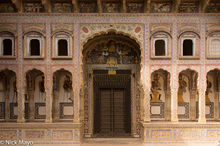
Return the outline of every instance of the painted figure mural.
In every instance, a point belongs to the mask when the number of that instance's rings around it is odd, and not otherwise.
[[[125,44],[120,43],[113,40],[111,40],[108,42],[99,44],[95,46],[94,47],[93,49],[88,52],[87,53],[87,58],[86,62],[89,64],[107,64],[112,61],[114,60],[118,63],[116,64],[134,64],[138,63],[137,53],[134,50],[134,49],[129,46],[128,46]]]

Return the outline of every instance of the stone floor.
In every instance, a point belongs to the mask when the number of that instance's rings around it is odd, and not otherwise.
[[[61,146],[59,145],[66,146],[220,146],[220,142],[219,145],[217,141],[215,142],[210,143],[206,142],[207,143],[201,142],[184,142],[168,143],[170,142],[163,143],[159,142],[149,143],[141,143],[140,139],[132,138],[96,138],[94,139],[90,138],[92,139],[87,139],[82,142],[84,143],[78,144],[66,144],[68,145],[60,144],[48,144],[46,145],[34,144],[34,146]]]

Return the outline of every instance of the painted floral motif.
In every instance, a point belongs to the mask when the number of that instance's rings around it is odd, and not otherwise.
[[[89,64],[107,64],[111,62],[115,62],[117,64],[134,64],[138,62],[137,53],[130,47],[120,43],[118,43],[114,41],[109,41],[108,43],[104,43],[96,45],[94,48],[87,52],[86,62]]]
[[[53,3],[53,10],[52,11],[56,13],[68,13],[73,12],[73,5],[70,3]]]
[[[199,4],[197,3],[181,3],[179,8],[179,12],[182,13],[194,13],[198,12],[198,8]]]
[[[104,2],[103,5],[103,12],[106,13],[117,13],[121,11],[121,7],[120,3],[106,2]]]
[[[96,2],[79,2],[79,8],[81,13],[93,13],[97,11],[97,6]]]
[[[171,3],[164,3],[152,2],[151,5],[151,12],[156,13],[160,13],[158,12],[164,13],[171,12]]]
[[[144,11],[144,4],[142,3],[127,3],[127,12],[130,13],[143,13]]]

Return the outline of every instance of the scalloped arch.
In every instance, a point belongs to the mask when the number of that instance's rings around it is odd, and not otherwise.
[[[30,33],[35,32],[40,34],[45,37],[46,37],[45,33],[41,30],[39,29],[34,28],[30,29],[26,31],[24,31],[23,36],[24,36]]]
[[[58,35],[60,33],[66,33],[71,36],[73,36],[73,33],[71,31],[64,29],[58,29],[54,31],[51,35],[52,37]]]
[[[30,68],[26,68],[28,69],[24,70],[25,74],[24,72],[25,78],[29,72],[36,70],[37,71],[41,71],[39,72],[43,73],[44,77],[45,75],[45,71],[41,70],[43,69],[39,67],[34,67]]]
[[[17,36],[16,32],[12,31],[14,30],[8,29],[0,29],[0,33],[9,33],[15,37]]]
[[[209,72],[216,70],[220,71],[220,67],[213,66],[213,67],[208,68],[206,72],[206,76]]]
[[[197,73],[199,73],[199,69],[198,69],[191,67],[183,67],[185,68],[180,68],[182,69],[178,70],[177,74],[179,75],[181,72],[189,70],[194,71]]]
[[[130,34],[126,33],[122,31],[118,31],[114,29],[109,29],[105,31],[101,31],[97,33],[95,33],[88,37],[82,42],[81,47],[81,49],[82,53],[84,49],[84,45],[91,39],[93,39],[97,36],[103,35],[113,32],[117,35],[117,34],[121,34],[128,37],[133,40],[138,44],[140,48],[140,52],[142,52],[143,49],[142,46],[141,42],[135,37]]]
[[[158,29],[154,31],[153,30],[150,36],[150,40],[155,34],[160,33],[165,33],[169,35],[171,39],[172,37],[172,35],[170,34],[171,33],[166,30],[162,29]]]
[[[53,76],[56,72],[61,71],[63,71],[61,70],[66,71],[72,75],[71,69],[67,67],[61,67],[54,69],[52,72]]]
[[[200,37],[199,33],[194,30],[184,30],[182,31],[178,34],[178,38],[179,38],[186,33],[192,33],[196,34],[199,39]]]

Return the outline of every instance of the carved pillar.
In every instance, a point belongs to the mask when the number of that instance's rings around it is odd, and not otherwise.
[[[170,91],[165,91],[165,119],[166,121],[170,121],[171,119],[171,91],[169,90]]]
[[[30,121],[34,121],[35,117],[35,111],[34,96],[34,90],[29,90],[28,92],[28,96],[29,102],[28,100],[29,108],[29,119]]]
[[[196,95],[197,95],[196,91],[191,91],[190,94],[190,114],[189,112],[190,116],[190,120],[196,120]]]
[[[52,104],[53,98],[52,100],[53,95],[52,90],[48,88],[47,87],[46,93],[46,118],[45,122],[50,123],[52,122]],[[46,85],[52,87],[52,83],[48,82],[50,83],[46,83],[48,84]]]
[[[214,118],[215,120],[219,120],[219,91],[215,91],[214,102]]]
[[[199,90],[199,123],[204,123],[206,122],[205,111],[206,105],[204,104],[206,104],[205,100],[206,84],[206,79],[205,68],[204,66],[200,67],[202,68],[200,74],[200,78],[197,79],[200,79],[200,86],[197,86]]]
[[[142,120],[145,122],[149,122],[151,121],[150,116],[150,89],[151,85],[150,80],[150,74],[149,70],[145,68],[144,70],[143,68],[143,72],[142,70],[140,75],[141,75],[140,79],[141,84],[140,88],[141,94],[140,92],[141,97],[140,97],[142,101],[143,101],[141,106],[142,108],[142,114],[140,115],[144,115],[143,116]]]
[[[175,63],[172,67],[172,71],[171,73],[170,80],[171,96],[171,121],[174,122],[178,122],[178,86],[179,88],[178,83],[178,75],[176,69],[177,71],[177,66]]]
[[[126,0],[122,0],[122,12],[125,13],[126,13],[127,9],[126,11]]]
[[[171,121],[174,122],[178,122],[178,98],[176,97],[178,97],[177,93],[178,89],[177,87],[171,87]]]
[[[5,99],[5,121],[9,121],[10,119],[10,101],[9,92],[10,94],[9,90],[10,92],[9,88],[6,92]]]
[[[54,121],[58,121],[59,119],[59,91],[58,90],[54,90],[53,93],[53,119]]]
[[[101,0],[97,0],[98,12],[98,13],[102,13],[102,1]]]
[[[21,90],[18,90],[18,117],[17,122],[21,123],[25,122],[25,115],[24,117],[25,113],[25,89]]]

